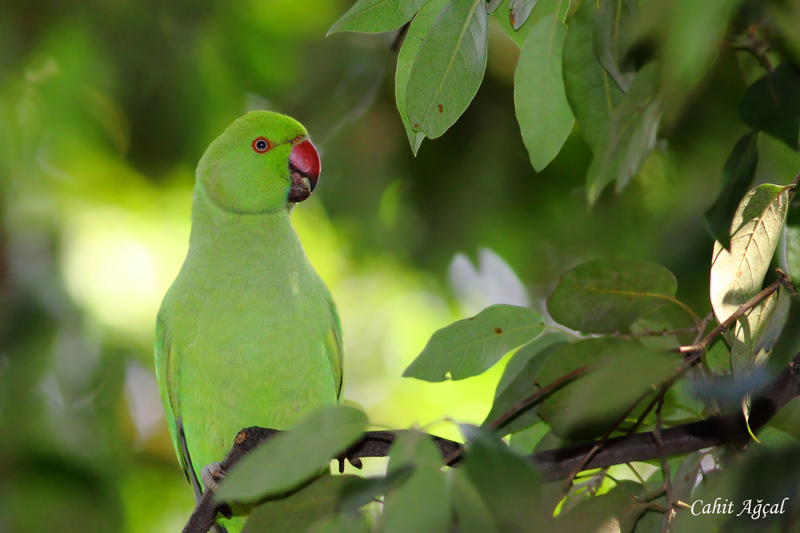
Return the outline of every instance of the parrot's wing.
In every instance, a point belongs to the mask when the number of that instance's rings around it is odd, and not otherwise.
[[[329,298],[330,309],[332,318],[330,331],[327,339],[326,346],[333,375],[335,388],[337,392],[337,399],[341,401],[343,382],[343,342],[341,328],[341,324],[336,307],[334,302]]]
[[[167,422],[180,463],[186,477],[192,486],[197,502],[201,498],[202,492],[200,485],[193,468],[186,443],[179,407],[178,394],[178,374],[177,370],[178,358],[174,352],[165,321],[160,315],[157,319],[155,346],[156,373]]]

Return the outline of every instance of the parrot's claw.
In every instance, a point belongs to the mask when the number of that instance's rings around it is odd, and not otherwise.
[[[217,492],[220,483],[225,475],[220,462],[215,462],[203,467],[201,471],[201,478],[205,487],[213,492]]]

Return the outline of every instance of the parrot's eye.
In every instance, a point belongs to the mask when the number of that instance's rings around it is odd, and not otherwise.
[[[252,142],[252,146],[255,151],[259,153],[264,153],[268,151],[271,147],[271,143],[267,139],[263,137],[258,137]]]

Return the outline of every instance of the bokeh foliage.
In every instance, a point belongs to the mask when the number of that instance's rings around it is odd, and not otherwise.
[[[643,261],[665,266],[679,282],[675,297],[702,315],[709,311],[709,271],[714,241],[704,226],[704,212],[715,203],[723,179],[733,193],[707,217],[717,236],[751,184],[787,184],[799,168],[795,79],[800,46],[800,7],[793,1],[583,1],[427,2],[397,56],[391,49],[397,35],[326,34],[351,2],[268,0],[178,2],[12,0],[0,4],[0,160],[2,310],[0,365],[0,468],[0,531],[176,531],[192,507],[191,492],[180,474],[162,418],[152,374],[152,330],[157,305],[185,255],[194,166],[209,142],[246,109],[267,108],[291,114],[306,125],[323,154],[323,173],[317,195],[296,210],[295,222],[312,262],[330,287],[342,315],[346,347],[346,397],[360,403],[374,423],[403,427],[440,421],[444,415],[480,425],[489,411],[503,364],[469,380],[430,384],[399,377],[435,330],[495,303],[541,306],[564,272],[595,258]],[[471,453],[497,461],[491,469],[479,469],[481,461],[444,479],[454,509],[477,523],[493,523],[492,512],[513,524],[526,522],[518,497],[539,483],[495,437],[464,430],[475,439]],[[458,29],[470,31],[475,54],[461,54],[470,64],[458,76],[448,123],[438,121],[425,65],[414,67],[417,55],[435,63]],[[520,351],[507,390],[518,390],[512,380],[563,347],[558,344]],[[526,429],[510,438],[518,451],[563,445],[561,438]],[[433,478],[425,445],[411,439],[397,465],[419,462]],[[797,348],[797,335],[787,326],[770,358],[778,366]],[[742,476],[780,477],[780,461],[756,458]],[[685,327],[669,308],[630,328]],[[515,69],[518,57],[563,69],[563,80],[537,77],[539,69]],[[797,262],[797,213],[789,207],[785,258]],[[575,498],[561,505],[603,516],[583,485]],[[604,481],[605,501],[624,509],[629,487]],[[433,43],[423,41],[442,7],[454,13]],[[563,34],[562,62],[538,45],[549,36]],[[518,102],[560,88],[563,98],[545,99],[528,113]],[[677,421],[696,416],[703,405],[687,405],[668,413]],[[764,96],[765,85],[776,77],[785,88],[774,98]],[[610,33],[603,21],[622,19],[625,34]],[[401,2],[407,21],[423,2]],[[357,530],[344,514],[330,528]],[[425,429],[454,436],[458,429],[440,425]],[[373,32],[400,27],[406,20],[393,20]],[[797,305],[793,302],[788,323],[797,323]],[[747,164],[755,144],[758,166]],[[644,520],[656,514],[633,506]],[[611,106],[585,105],[603,97]],[[615,181],[619,195],[603,188]],[[540,501],[554,501],[543,487]]]

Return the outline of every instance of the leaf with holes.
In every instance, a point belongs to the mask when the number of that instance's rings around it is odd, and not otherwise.
[[[710,294],[713,311],[718,322],[723,322],[741,305],[759,292],[778,242],[788,206],[791,188],[769,184],[763,184],[751,190],[741,202],[734,216],[730,232],[730,250],[726,250],[719,242],[715,243],[713,254],[710,279]]]
[[[587,176],[587,197],[590,204],[594,204],[602,191],[611,181],[616,181],[616,189],[619,193],[629,181],[638,171],[655,146],[661,115],[661,99],[656,92],[656,70],[654,65],[648,64],[638,72],[629,91],[616,107],[611,115],[608,133],[598,146],[589,168]]]
[[[625,330],[640,317],[667,303],[678,303],[674,296],[677,289],[677,282],[673,274],[663,267],[651,263],[623,260],[598,260],[585,263],[562,275],[560,281],[547,301],[547,307],[553,319],[569,328],[588,333],[611,333]]]
[[[451,379],[458,380],[480,374],[496,363],[503,355],[535,338],[549,328],[542,324],[541,315],[529,308],[500,304],[488,307],[472,318],[461,320],[435,332],[422,352],[403,373],[403,377],[413,377],[431,382],[444,381],[449,373]]]
[[[328,35],[342,31],[350,31],[370,33],[376,33],[388,31],[398,28],[410,20],[428,0],[358,0],[342,17],[335,22],[328,32]]]
[[[466,109],[477,92],[484,75],[487,57],[488,15],[484,6],[486,0],[451,0],[438,16],[421,45],[410,72],[406,95],[406,108],[413,130],[423,132],[430,138],[440,137]]]
[[[724,165],[721,190],[715,202],[705,213],[705,222],[712,236],[726,248],[730,247],[730,225],[740,200],[744,196],[753,180],[758,160],[757,131],[750,131],[742,136],[736,144]]]
[[[562,73],[562,50],[566,32],[564,24],[555,18],[547,17],[538,21],[531,30],[520,55],[514,79],[514,97],[517,118],[525,145],[534,169],[538,172],[544,169],[558,154],[572,129],[573,115],[566,98]]]
[[[415,131],[410,122],[406,108],[408,82],[412,66],[422,44],[438,16],[444,8],[448,0],[429,0],[418,13],[410,27],[398,56],[395,80],[395,89],[396,105],[407,134],[412,150],[415,156],[425,136],[423,132]]]
[[[592,47],[595,14],[597,10],[596,2],[583,2],[579,8],[569,27],[564,44],[563,57],[563,71],[564,85],[567,99],[586,142],[596,152],[608,132],[609,122],[613,111],[624,96],[619,87],[599,61]]]

